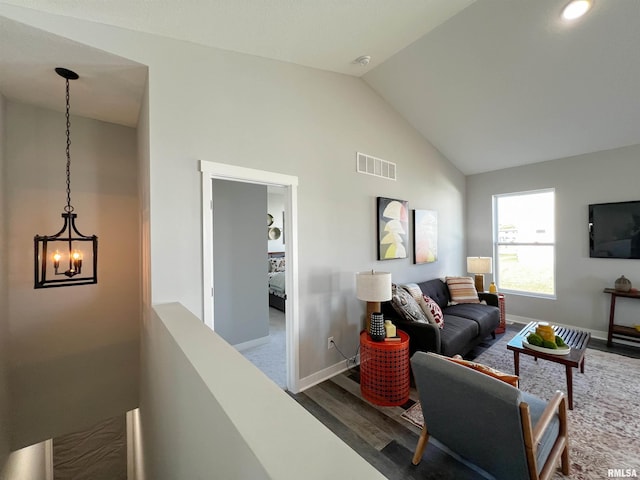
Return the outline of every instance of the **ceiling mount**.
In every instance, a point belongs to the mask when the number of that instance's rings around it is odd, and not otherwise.
[[[56,69],[55,67],[55,72],[62,77],[68,80],[75,80],[79,78],[79,75],[75,72],[71,70],[61,67],[57,67]]]
[[[372,56],[366,55],[356,58],[353,62],[354,64],[358,64],[362,66],[366,66],[370,63],[371,57]]]

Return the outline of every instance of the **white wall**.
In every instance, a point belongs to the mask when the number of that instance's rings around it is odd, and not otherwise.
[[[145,376],[151,395],[143,404],[145,448],[147,457],[156,460],[148,463],[147,477],[160,480],[220,478],[225,479],[324,479],[335,478],[375,480],[385,478],[287,394],[274,384],[253,365],[181,305],[175,303],[156,306],[149,323],[148,333],[143,340],[143,361]]]
[[[8,256],[3,254],[0,258],[0,472],[8,454],[10,446],[9,429],[9,397],[7,372],[8,374],[8,348],[9,344],[8,340],[9,332],[8,324],[7,287],[7,272]],[[0,238],[0,252],[7,252],[6,227],[6,204],[5,153],[5,98],[0,94],[0,192]]]
[[[53,478],[50,466],[51,460],[51,441],[47,441],[34,444],[12,452],[9,457],[4,467],[4,469],[0,468],[0,480],[47,480]]]
[[[149,65],[150,190],[152,302],[178,301],[202,318],[201,205],[197,159],[275,171],[299,177],[299,226],[300,316],[300,373],[303,378],[343,361],[335,350],[327,351],[326,338],[332,335],[345,352],[355,351],[365,305],[355,298],[354,272],[373,268],[392,272],[395,281],[421,280],[464,271],[464,176],[447,161],[361,79],[230,52],[4,5],[0,7],[0,14],[107,51]],[[413,266],[410,259],[376,262],[375,199],[377,195],[408,200],[410,207],[438,210],[440,259],[436,264]],[[355,173],[355,157],[357,150],[398,163],[398,181],[393,182]]]
[[[138,407],[138,393],[140,292],[139,211],[137,178],[136,133],[134,129],[71,116],[71,202],[78,216],[77,227],[82,234],[98,234],[98,284],[34,290],[33,285],[33,235],[56,233],[62,225],[61,213],[66,202],[64,114],[9,101],[6,110],[6,187],[8,248],[12,253],[8,260],[8,318],[10,333],[11,390],[13,430],[12,448],[19,448],[41,440],[84,428],[101,420]]]
[[[588,204],[640,199],[638,183],[640,145],[600,152],[510,169],[469,176],[467,180],[468,237],[467,250],[474,255],[492,255],[492,195],[497,194],[555,187],[556,197],[556,300],[510,295],[506,299],[507,316],[515,315],[585,328],[602,332],[607,330],[609,311],[609,295],[602,293],[604,288],[613,287],[615,280],[622,274],[640,287],[640,260],[589,258],[588,230]],[[624,299],[617,302],[616,322],[629,324],[637,323],[639,302]]]

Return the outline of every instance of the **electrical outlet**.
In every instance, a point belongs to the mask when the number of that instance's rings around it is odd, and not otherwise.
[[[327,340],[327,349],[331,349],[334,348],[334,338],[333,336],[329,336]]]

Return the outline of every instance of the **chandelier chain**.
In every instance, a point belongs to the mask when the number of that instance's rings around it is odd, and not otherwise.
[[[69,213],[73,212],[74,208],[71,204],[70,197],[71,190],[70,189],[70,119],[70,103],[69,84],[69,80],[67,77],[66,82],[66,152],[66,182],[67,204],[64,208],[65,212]]]

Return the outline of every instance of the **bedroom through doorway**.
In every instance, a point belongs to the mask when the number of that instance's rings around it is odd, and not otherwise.
[[[281,388],[297,393],[299,380],[297,284],[297,177],[223,164],[201,161],[203,204],[203,290],[212,294],[204,296],[204,322],[260,369]],[[258,301],[247,302],[247,298]]]
[[[245,349],[240,352],[281,388],[286,389],[286,317],[285,313],[286,305],[286,238],[284,234],[285,212],[285,188],[278,186],[267,186],[267,228],[265,237],[267,244],[267,282],[266,286],[268,298],[269,322],[269,331],[266,343]]]

